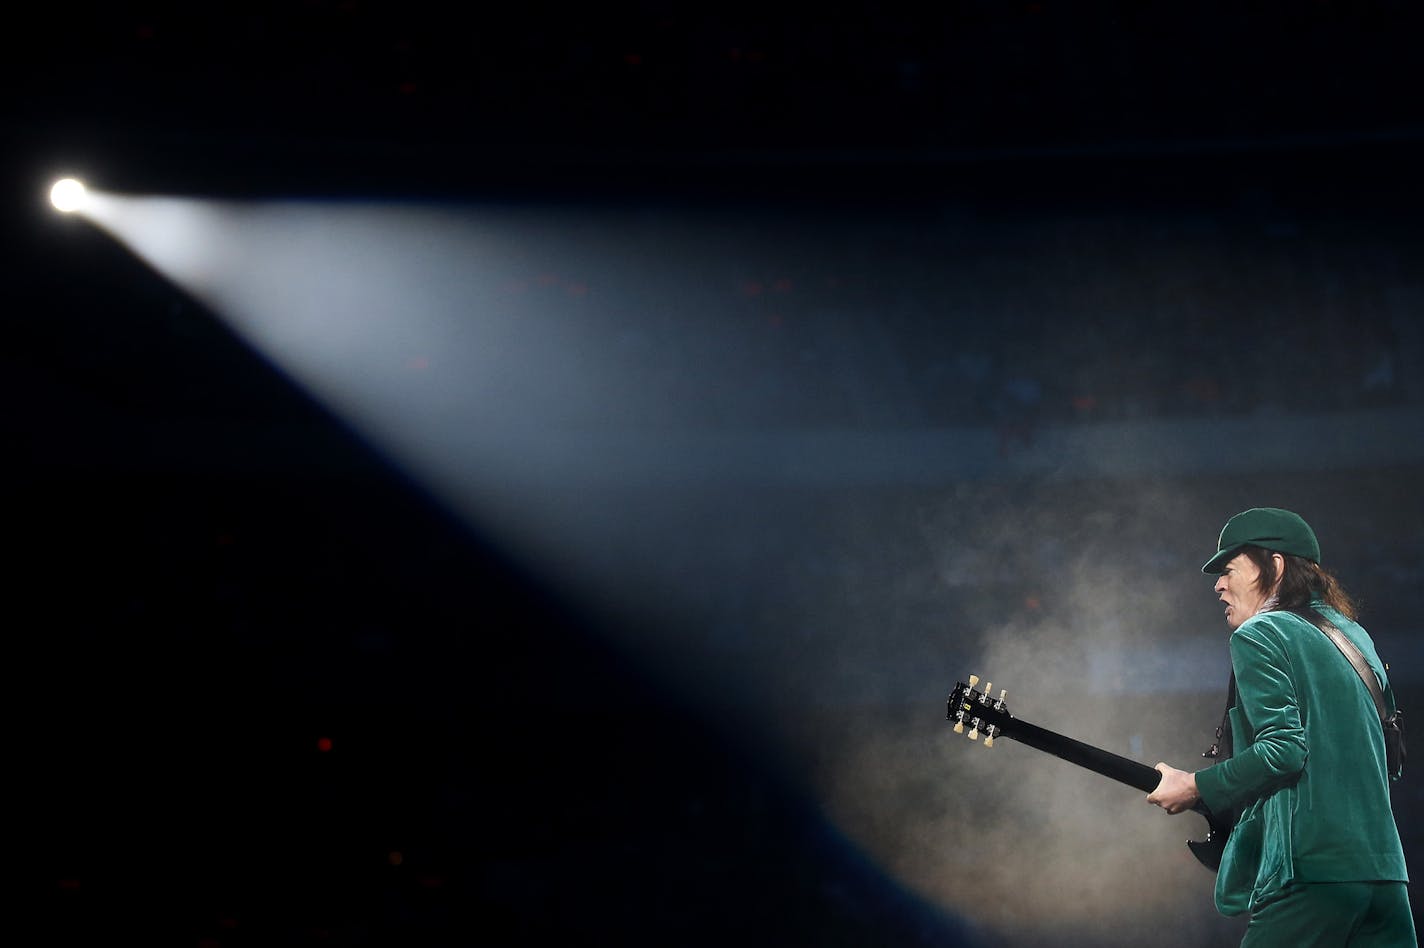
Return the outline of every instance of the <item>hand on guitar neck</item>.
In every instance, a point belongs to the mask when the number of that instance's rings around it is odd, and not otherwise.
[[[1216,871],[1231,825],[1215,818],[1202,803],[1196,789],[1195,775],[1159,763],[1155,769],[1137,761],[1085,743],[1015,717],[1008,709],[1005,689],[995,698],[988,683],[982,691],[978,690],[979,677],[970,675],[968,683],[959,682],[947,700],[947,718],[954,723],[953,731],[991,748],[995,738],[1002,736],[1095,772],[1149,794],[1148,801],[1173,814],[1192,810],[1206,818],[1209,829],[1204,839],[1187,841],[1191,852],[1206,867]]]
[[[1170,814],[1176,814],[1194,809],[1201,799],[1197,788],[1194,773],[1176,769],[1160,761],[1154,768],[1163,775],[1160,782],[1147,798],[1147,802],[1160,807]]]

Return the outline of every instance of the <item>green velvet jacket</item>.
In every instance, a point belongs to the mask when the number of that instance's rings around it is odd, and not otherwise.
[[[1373,699],[1349,662],[1319,628],[1291,612],[1273,611],[1252,616],[1231,634],[1230,650],[1238,698],[1229,715],[1235,747],[1233,756],[1195,774],[1203,803],[1216,814],[1239,808],[1241,814],[1227,841],[1216,883],[1215,904],[1225,916],[1255,910],[1296,882],[1407,881],[1405,860],[1391,805],[1384,741]],[[1393,710],[1394,696],[1372,641],[1363,628],[1320,603],[1314,606],[1358,647],[1382,682],[1387,706]]]

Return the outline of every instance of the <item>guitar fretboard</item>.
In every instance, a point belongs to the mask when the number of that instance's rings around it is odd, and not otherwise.
[[[1151,792],[1159,783],[1161,775],[1157,770],[1138,762],[1021,720],[1010,718],[1002,729],[1003,736],[1010,738],[1145,792]]]

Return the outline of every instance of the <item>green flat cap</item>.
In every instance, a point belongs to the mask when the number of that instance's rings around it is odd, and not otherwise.
[[[1214,574],[1222,572],[1226,564],[1245,546],[1255,546],[1285,554],[1296,555],[1317,563],[1320,558],[1319,544],[1313,530],[1297,513],[1278,508],[1264,507],[1248,509],[1230,518],[1220,533],[1217,552],[1202,568],[1203,573]]]

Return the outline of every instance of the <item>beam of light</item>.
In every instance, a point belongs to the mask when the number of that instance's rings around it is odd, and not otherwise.
[[[740,262],[764,252],[745,238],[755,227],[678,231],[661,220],[615,221],[566,210],[348,204],[335,202],[241,203],[92,193],[83,213],[222,318],[255,349],[483,533],[600,612],[670,619],[616,627],[624,652],[673,675],[693,699],[744,705],[746,727],[787,743],[786,759],[826,802],[826,811],[891,874],[930,899],[997,926],[1022,925],[1023,943],[1043,943],[1054,926],[1090,933],[1104,915],[1141,923],[1122,943],[1141,943],[1155,919],[1190,917],[1209,927],[1210,878],[1181,848],[1182,824],[1162,820],[1132,791],[1119,798],[1095,776],[1068,772],[1008,741],[991,752],[952,743],[941,704],[971,654],[993,653],[996,679],[1062,654],[1061,667],[1040,668],[1039,694],[1090,675],[1088,661],[1065,647],[1096,631],[1046,622],[1003,629],[1003,655],[961,631],[925,636],[913,610],[942,606],[949,626],[984,628],[922,563],[870,562],[905,541],[847,509],[836,522],[777,477],[830,457],[769,428],[744,438],[717,427],[722,414],[744,418],[806,391],[767,388],[754,367],[782,332],[745,292]],[[886,445],[914,458],[916,442],[854,435],[835,459],[876,481]],[[809,313],[840,334],[842,367],[860,341],[834,299]],[[949,522],[927,546],[969,554],[989,547]],[[1094,721],[1050,718],[1028,702],[1025,716],[1099,744]],[[1170,736],[1147,734],[1142,743],[1153,758],[1186,761],[1201,748],[1184,731],[1177,751],[1158,751]],[[992,434],[952,435],[945,452],[993,457]],[[1019,499],[1013,550],[1058,508],[1025,512]],[[829,356],[828,383],[811,398],[844,398]],[[997,903],[965,871],[971,875],[1016,893]],[[1101,578],[1083,584],[1103,612],[1122,601],[1103,602]],[[1142,867],[1160,851],[1180,860],[1157,873]],[[944,563],[944,574],[974,573],[973,563]],[[1104,823],[1126,829],[1095,838],[1086,828]],[[1002,526],[1001,511],[975,509],[974,516]],[[1104,466],[1130,452],[1121,447],[1096,460]],[[1181,503],[1152,504],[1150,520]],[[1016,890],[1028,878],[1037,898]]]
[[[83,210],[85,206],[87,197],[87,189],[81,181],[73,178],[64,178],[57,181],[50,190],[50,199],[53,206],[58,210],[64,213],[70,213]]]
[[[648,618],[677,608],[713,575],[651,578],[667,565],[666,544],[677,543],[683,558],[699,558],[733,538],[723,533],[685,534],[706,518],[707,473],[726,463],[727,438],[688,442],[684,430],[699,411],[737,391],[724,366],[709,366],[706,377],[669,378],[668,346],[735,350],[744,343],[725,338],[726,308],[676,268],[664,235],[547,208],[449,208],[427,205],[302,202],[246,203],[93,192],[84,214],[229,324],[252,347],[484,536],[572,597],[600,604],[595,612],[623,628],[622,617]],[[627,647],[650,664],[676,663],[704,687],[713,687],[676,635],[643,635]],[[746,465],[776,471],[779,446],[769,440]],[[644,324],[648,311],[668,321],[660,331]],[[669,383],[688,390],[686,400],[666,397]]]

